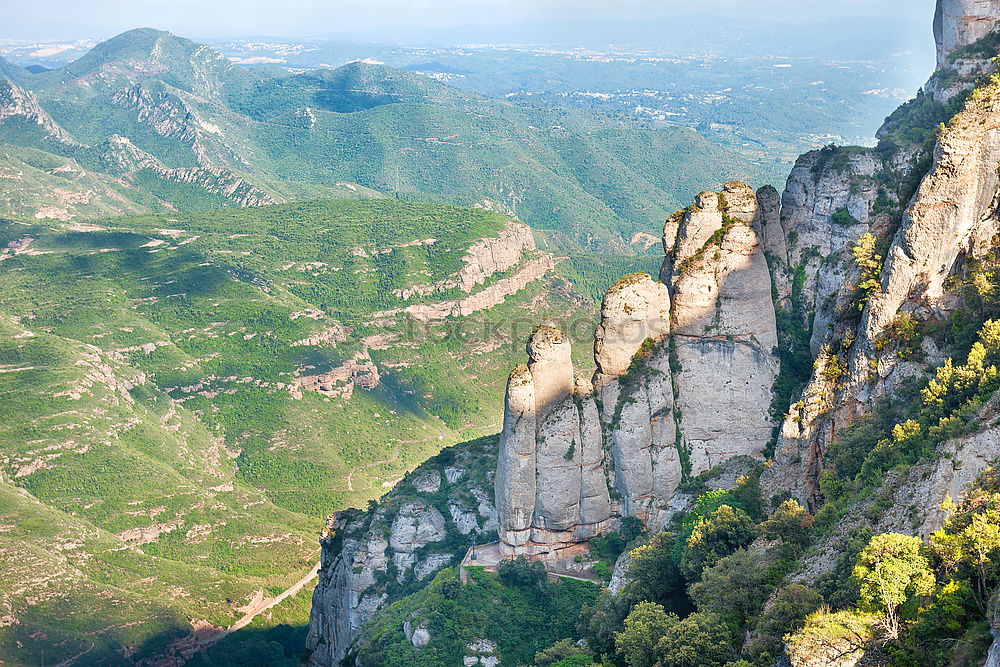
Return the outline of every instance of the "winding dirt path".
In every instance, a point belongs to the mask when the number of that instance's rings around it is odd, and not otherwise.
[[[77,660],[78,660],[95,648],[96,644],[92,641],[90,647],[79,653],[61,662],[57,663],[56,667],[68,667],[75,664]]]
[[[318,561],[315,566],[301,579],[275,597],[264,599],[228,628],[203,638],[198,643],[199,650],[213,645],[228,635],[249,625],[258,615],[279,604],[286,599],[297,594],[313,579],[317,577],[321,565]]]
[[[354,491],[353,482],[353,476],[356,472],[383,464],[395,462],[398,459],[403,443],[399,441],[394,448],[391,458],[378,461],[355,467],[351,469],[346,478],[348,491]]]
[[[394,447],[393,453],[390,458],[358,466],[351,469],[346,478],[348,491],[354,491],[353,482],[353,477],[356,472],[384,464],[395,462],[399,457],[403,445],[408,444],[414,444],[436,440],[445,435],[440,432],[439,435],[416,440],[403,440],[397,441]]]

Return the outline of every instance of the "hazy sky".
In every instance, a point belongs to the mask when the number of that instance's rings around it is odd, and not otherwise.
[[[631,19],[686,13],[713,14],[785,21],[817,20],[856,16],[895,16],[930,25],[935,0],[349,0],[0,0],[0,38],[31,38],[84,36],[103,37],[134,27],[150,26],[193,37],[248,35],[319,36],[340,34],[380,27],[409,25],[420,27],[510,23],[540,19],[607,17]]]

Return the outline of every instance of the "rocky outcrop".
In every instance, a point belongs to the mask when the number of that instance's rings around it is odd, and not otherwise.
[[[313,601],[306,652],[308,665],[337,665],[349,651],[364,625],[377,611],[426,580],[442,568],[459,562],[465,553],[457,553],[449,545],[454,541],[471,544],[489,541],[496,530],[496,511],[491,500],[492,480],[486,471],[492,469],[496,439],[486,439],[447,450],[425,463],[396,486],[390,494],[367,512],[347,510],[329,521],[322,538],[321,567]],[[415,645],[429,640],[425,629],[418,626],[407,634]],[[465,517],[460,524],[453,516]]]
[[[114,93],[110,101],[115,106],[133,111],[138,122],[147,126],[158,135],[177,140],[189,145],[200,166],[209,169],[225,168],[252,171],[252,167],[238,150],[226,144],[223,129],[204,117],[197,104],[205,99],[194,98],[179,89],[171,89],[167,92],[156,85],[135,84]],[[209,61],[219,54],[210,49],[203,48],[198,51],[209,55]],[[231,63],[226,63],[225,67],[232,67]]]
[[[827,149],[801,159],[789,179],[782,207],[782,223],[789,236],[797,231],[798,255],[794,244],[789,245],[791,261],[806,272],[802,295],[804,306],[814,308],[812,350],[820,358],[803,398],[792,406],[777,445],[774,464],[765,471],[761,481],[766,495],[790,491],[806,503],[820,502],[818,482],[825,452],[838,433],[909,377],[926,373],[925,367],[903,358],[889,342],[893,325],[903,317],[915,322],[945,321],[962,300],[948,284],[967,262],[991,253],[999,227],[997,220],[1000,154],[998,118],[1000,87],[992,80],[974,91],[965,106],[936,136],[930,154],[918,146],[894,143],[910,121],[911,107],[904,107],[890,117],[879,133],[885,144],[880,156],[863,149]],[[927,92],[948,100],[996,68],[988,59],[951,59],[926,87]],[[877,283],[865,302],[859,301],[860,273],[850,253],[861,233],[869,233],[888,247],[883,263],[881,251],[875,253]],[[909,202],[896,200],[896,193],[876,184],[918,179],[920,184]],[[922,351],[930,361],[944,361],[934,343],[925,340]],[[850,226],[837,225],[830,213],[833,209],[847,211],[836,218]],[[818,191],[825,191],[829,204],[820,207]],[[929,169],[920,166],[922,154],[930,161]]]
[[[156,158],[138,147],[128,138],[113,134],[107,141],[100,158],[112,174],[129,179],[143,171],[148,171],[167,181],[194,185],[210,193],[219,195],[239,206],[248,207],[278,203],[272,197],[236,174],[225,169],[200,167],[182,168],[168,168]]]
[[[936,11],[934,19],[934,32],[937,45],[937,60],[939,69],[945,64],[949,55],[956,50],[978,41],[993,31],[1000,19],[1000,0],[937,0]]]
[[[729,182],[720,193],[702,192],[693,206],[668,218],[662,235],[665,254],[659,283],[644,275],[626,276],[605,297],[594,347],[596,372],[591,382],[574,375],[568,340],[548,324],[537,329],[527,347],[529,363],[515,368],[508,383],[494,488],[501,553],[555,561],[624,516],[636,516],[655,531],[692,499],[677,489],[683,479],[717,466],[724,470],[717,488],[728,488],[762,458],[775,425],[769,409],[779,368],[777,348],[788,345],[789,328],[795,328],[815,363],[777,431],[774,456],[759,480],[765,501],[792,494],[813,509],[823,502],[819,482],[827,449],[841,431],[909,376],[926,374],[943,356],[929,338],[921,344],[926,364],[915,363],[887,342],[886,333],[902,314],[916,322],[943,322],[962,303],[953,280],[975,261],[999,249],[1000,85],[992,81],[981,87],[938,136],[907,137],[917,121],[908,116],[926,100],[904,107],[886,122],[879,149],[829,147],[799,158],[782,193]],[[944,500],[960,498],[981,473],[1000,459],[1000,399],[993,397],[967,423],[968,431],[940,445],[934,457],[887,474],[880,491],[856,502],[821,543],[803,557],[789,581],[811,584],[835,568],[855,527],[925,537],[944,523]],[[940,2],[936,29],[949,72],[937,72],[925,94],[942,103],[965,91],[958,88],[994,71],[990,61],[953,52],[980,36],[997,14],[998,2]],[[854,252],[865,233],[874,241],[873,274],[863,277]],[[825,664],[830,657],[803,644],[788,650],[794,664]],[[616,568],[615,586],[621,586],[623,565]],[[448,517],[467,518],[450,508]]]
[[[763,214],[755,193],[747,185],[733,182],[715,197],[706,192],[699,196],[700,206],[687,212],[681,219],[669,277],[672,289],[672,331],[677,365],[673,380],[676,389],[678,420],[684,446],[690,452],[691,474],[697,474],[737,455],[761,456],[773,428],[770,409],[772,387],[778,371],[776,322],[771,292],[771,276],[758,232]]]
[[[178,139],[187,143],[194,143],[198,138],[198,129],[195,116],[175,97],[160,93],[155,93],[140,83],[117,92],[112,96],[112,104],[136,111],[138,121],[148,126],[161,136]]]
[[[602,532],[611,516],[610,498],[603,465],[604,451],[597,408],[590,383],[584,380],[574,381],[570,344],[560,330],[543,324],[533,334],[527,346],[529,365],[515,367],[509,379],[506,397],[504,427],[500,437],[495,488],[502,555],[525,555],[557,558],[560,551]]]
[[[883,168],[881,158],[872,150],[832,147],[805,154],[797,160],[788,178],[781,205],[780,226],[786,237],[788,265],[792,271],[799,271],[803,277],[800,297],[802,309],[815,314],[810,324],[812,331],[811,348],[814,356],[826,340],[838,309],[844,305],[838,294],[845,285],[851,285],[856,272],[850,250],[861,235],[870,231],[873,222],[870,212],[880,190],[876,176]],[[783,298],[791,298],[791,285],[783,281],[780,292]]]
[[[53,120],[41,106],[35,93],[21,88],[9,80],[0,79],[0,125],[8,118],[21,118],[38,126],[48,138],[63,145],[73,147],[84,147],[84,145],[74,140],[69,133]]]
[[[890,532],[918,536],[925,540],[943,526],[948,515],[944,506],[947,501],[959,502],[972,487],[983,472],[1000,458],[1000,402],[996,397],[982,408],[977,416],[982,422],[981,428],[974,433],[949,440],[940,446],[933,457],[903,472],[893,472],[886,479],[879,494],[874,494],[844,516],[826,539],[804,558],[790,581],[812,585],[836,566],[838,555],[854,530],[863,525],[871,528],[875,534]]]
[[[637,350],[648,339],[661,340],[670,332],[670,294],[665,285],[651,280],[644,274],[634,274],[620,279],[609,289],[602,302],[601,320],[595,335],[595,361],[597,369],[593,384],[599,388],[604,388],[613,380],[623,375],[628,371]]]
[[[594,347],[596,371],[592,382],[574,381],[568,340],[551,326],[538,327],[528,344],[529,364],[513,370],[508,386],[496,484],[502,552],[551,560],[610,526],[612,517],[635,516],[656,530],[673,514],[675,493],[685,475],[696,475],[737,456],[761,457],[774,427],[770,414],[771,392],[778,371],[776,323],[767,258],[758,230],[778,226],[775,190],[769,189],[759,196],[745,184],[732,182],[720,193],[700,193],[696,205],[669,219],[662,241],[667,252],[660,283],[643,274],[627,275],[611,287],[604,299]]]
[[[497,236],[480,239],[471,245],[462,260],[463,266],[455,277],[429,284],[418,284],[397,290],[393,293],[400,299],[409,300],[415,296],[424,297],[457,289],[468,294],[472,293],[476,287],[483,284],[493,275],[514,269],[524,260],[526,255],[535,253],[537,248],[531,229],[521,222],[511,218]]]
[[[294,399],[302,399],[302,391],[313,391],[328,397],[348,400],[352,397],[355,386],[369,391],[376,388],[381,380],[380,372],[366,352],[359,352],[351,359],[327,372],[317,373],[311,368],[298,370],[290,383],[290,391]]]
[[[528,260],[515,272],[464,298],[428,304],[414,304],[407,307],[377,312],[373,317],[381,319],[405,315],[421,321],[434,321],[443,320],[449,317],[462,317],[503,304],[507,297],[517,293],[529,285],[543,278],[555,268],[554,258],[546,253]]]

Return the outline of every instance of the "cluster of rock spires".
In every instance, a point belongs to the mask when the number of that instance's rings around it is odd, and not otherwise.
[[[818,482],[827,449],[839,431],[910,377],[925,375],[949,356],[928,337],[921,340],[923,364],[899,355],[886,336],[899,317],[943,321],[962,304],[947,284],[970,261],[996,250],[1000,236],[1000,82],[982,78],[997,73],[989,54],[963,48],[992,33],[1000,17],[1000,0],[939,0],[935,22],[940,67],[921,93],[942,104],[969,89],[980,88],[935,139],[932,153],[919,145],[900,144],[891,150],[827,148],[799,158],[783,192],[728,182],[720,193],[701,192],[695,205],[669,218],[664,229],[665,258],[659,281],[645,275],[626,276],[605,297],[594,347],[595,374],[587,378],[574,372],[568,338],[547,322],[527,342],[529,364],[516,367],[509,378],[494,482],[495,510],[480,515],[480,526],[494,520],[504,555],[558,560],[623,517],[634,516],[656,531],[692,500],[679,489],[682,480],[747,457],[760,459],[775,450],[759,481],[765,500],[792,495],[813,508],[821,499]],[[926,536],[943,522],[942,502],[957,497],[1000,453],[1000,405],[994,397],[978,414],[979,431],[945,442],[939,457],[885,482],[895,504],[879,513],[876,529]],[[308,642],[313,665],[337,664],[375,610],[389,601],[380,587],[338,589],[340,579],[363,550],[338,546],[328,537]],[[780,369],[778,313],[800,317],[815,366],[804,392],[773,413],[770,409]],[[831,570],[858,516],[847,515],[789,579],[809,583]],[[860,270],[852,251],[867,233],[888,247],[876,284],[857,316]],[[878,135],[890,140],[899,118],[894,114]],[[916,192],[884,185],[918,179]],[[371,536],[386,530],[372,523]]]
[[[771,389],[778,371],[776,323],[763,229],[778,225],[775,189],[767,187],[756,193],[743,183],[730,182],[721,193],[701,192],[695,205],[670,218],[664,229],[665,258],[659,283],[646,274],[628,275],[611,287],[604,300],[594,346],[596,371],[592,379],[574,375],[569,341],[557,328],[546,324],[535,330],[527,346],[529,364],[515,368],[508,383],[495,486],[503,553],[559,559],[559,552],[606,530],[614,518],[634,515],[656,530],[680,507],[673,501],[683,475],[696,475],[736,456],[761,457],[774,427],[770,415]]]

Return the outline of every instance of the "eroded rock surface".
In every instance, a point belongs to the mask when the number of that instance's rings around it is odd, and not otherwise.
[[[422,465],[395,488],[384,501],[370,511],[347,510],[329,521],[323,536],[319,581],[314,594],[307,645],[308,663],[315,665],[338,665],[367,621],[392,600],[389,595],[391,574],[395,574],[394,586],[426,580],[439,570],[459,562],[464,555],[447,546],[448,534],[466,534],[470,544],[488,541],[497,529],[497,513],[492,502],[492,475],[488,472],[494,468],[495,438],[446,451]],[[408,636],[415,646],[431,640],[425,629],[417,625]]]
[[[992,32],[1000,18],[1000,0],[938,0],[934,22],[934,31],[937,44],[938,68],[944,65],[949,55],[957,49],[970,45]]]

